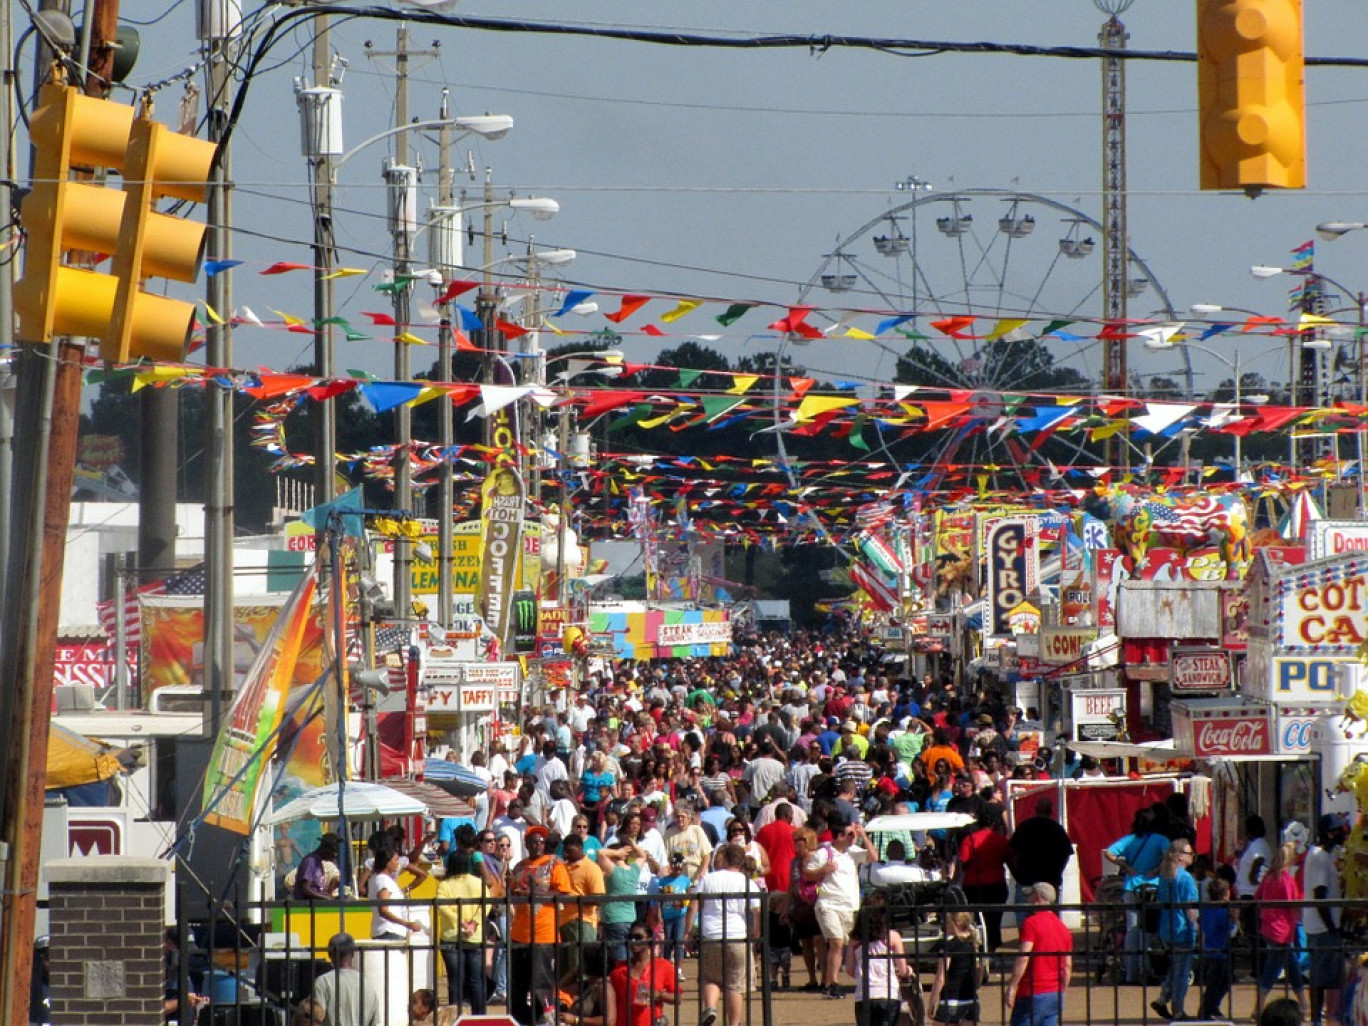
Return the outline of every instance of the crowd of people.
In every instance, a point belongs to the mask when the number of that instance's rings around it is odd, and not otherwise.
[[[434,857],[444,862],[435,930],[445,968],[448,1001],[480,1014],[501,1001],[519,1022],[648,1023],[686,977],[685,955],[696,954],[703,1024],[741,1022],[743,997],[760,972],[779,990],[793,987],[794,962],[806,976],[795,988],[835,1000],[855,996],[862,1020],[883,1024],[899,1002],[899,981],[912,971],[897,933],[876,917],[863,893],[890,882],[958,880],[971,901],[1006,901],[1011,863],[1020,887],[1061,880],[1070,848],[1061,828],[1045,845],[1022,833],[1020,860],[1005,827],[1003,780],[1046,775],[1034,751],[1020,752],[1024,715],[990,692],[961,695],[948,679],[909,680],[863,632],[840,631],[744,638],[732,657],[607,665],[576,694],[530,713],[517,733],[463,759],[487,784],[470,819],[444,819],[436,829]],[[376,900],[376,937],[422,927],[387,909],[402,856],[392,837],[377,837],[370,897]],[[873,817],[921,811],[966,812],[967,829],[865,833]],[[947,1021],[963,1021],[965,976],[959,958],[944,985]],[[598,972],[606,989],[623,965],[639,984],[585,999]],[[988,916],[988,948],[1001,945],[1001,914]],[[767,917],[768,959],[757,964],[762,915]],[[878,942],[852,946],[852,939],[874,936]],[[959,941],[980,944],[971,929]]]
[[[947,678],[909,679],[864,633],[841,631],[741,638],[731,658],[606,664],[581,690],[528,713],[516,732],[475,753],[454,753],[487,784],[470,817],[443,820],[418,848],[405,853],[401,833],[375,836],[366,884],[375,905],[373,937],[393,937],[431,929],[445,968],[446,1003],[479,1015],[501,1002],[522,1026],[558,1021],[573,1026],[654,1026],[689,974],[697,972],[702,1026],[743,1022],[745,996],[762,973],[776,990],[794,988],[830,999],[854,997],[861,1026],[892,1026],[916,961],[873,893],[897,884],[955,883],[983,916],[945,915],[927,1019],[944,1024],[979,1021],[978,989],[1002,940],[1003,911],[1018,906],[1019,942],[1004,992],[1011,1023],[1054,1026],[1072,975],[1072,936],[1056,912],[1073,846],[1047,796],[1009,833],[1005,811],[1005,781],[1051,777],[1050,752],[1036,749],[1035,711],[1016,709],[994,690],[962,692]],[[1173,902],[1191,901],[1189,821],[1180,802],[1164,810],[1164,834],[1153,809],[1108,854],[1127,880],[1150,880]],[[1157,937],[1176,952],[1155,1011],[1181,1018],[1193,956],[1227,927],[1186,910],[1162,922]],[[424,855],[442,864],[434,924],[419,921],[400,903]],[[888,829],[865,830],[874,818],[920,811],[962,813],[962,826],[921,830],[893,818]],[[1201,1012],[1214,1015],[1225,993],[1212,959],[1204,958]],[[316,897],[322,885],[310,854],[292,881],[296,898]],[[1260,919],[1259,928],[1275,953],[1279,928]],[[1078,776],[1103,772],[1092,759],[1068,767]],[[1263,880],[1283,880],[1284,869],[1273,855]]]

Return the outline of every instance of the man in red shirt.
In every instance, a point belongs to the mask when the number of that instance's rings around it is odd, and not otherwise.
[[[618,1026],[650,1026],[663,1014],[666,998],[674,995],[678,989],[676,970],[671,962],[656,956],[649,928],[642,924],[633,924],[628,935],[629,960],[618,965],[609,975],[609,983],[615,995]]]
[[[792,864],[796,854],[794,840],[793,807],[786,802],[780,802],[775,807],[773,821],[755,832],[755,840],[765,852],[769,860],[769,870],[765,877],[766,887],[771,894],[786,894],[790,881]]]
[[[1058,894],[1051,883],[1038,882],[1024,889],[1031,912],[1019,931],[1019,952],[1010,981],[1004,991],[1004,1005],[1010,1016],[1010,1026],[1058,1026],[1061,1018],[1063,997],[1072,980],[1072,935],[1053,909]]]

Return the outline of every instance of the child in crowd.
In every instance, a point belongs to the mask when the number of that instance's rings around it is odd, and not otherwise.
[[[686,916],[687,903],[683,901],[664,901],[659,904],[660,924],[664,941],[663,956],[676,966],[678,979],[682,982],[683,978],[682,962],[685,955],[684,925]],[[687,894],[693,882],[687,870],[684,852],[675,852],[670,855],[669,871],[658,876],[652,882],[650,892],[667,895],[680,895]]]
[[[1222,1005],[1230,990],[1232,979],[1230,955],[1230,940],[1236,928],[1236,919],[1232,916],[1229,902],[1231,891],[1231,883],[1222,876],[1213,876],[1207,881],[1204,905],[1201,910],[1199,923],[1202,961],[1201,976],[1203,988],[1197,1019],[1208,1020],[1222,1017]]]
[[[436,1016],[436,1000],[434,990],[423,988],[414,991],[411,997],[409,1009],[409,1026],[435,1026]]]

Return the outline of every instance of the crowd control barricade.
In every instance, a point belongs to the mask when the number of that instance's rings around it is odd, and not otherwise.
[[[567,1022],[581,995],[595,987],[594,969],[626,932],[604,929],[613,921],[650,934],[653,956],[667,962],[678,984],[672,991],[650,979],[633,997],[651,1005],[651,1026],[694,1026],[703,1014],[698,937],[680,937],[672,912],[695,900],[686,895],[560,896],[555,943],[522,945],[512,939],[509,925],[530,903],[518,896],[473,901],[416,900],[388,902],[415,920],[436,925],[444,909],[481,922],[485,939],[462,961],[429,928],[402,941],[372,941],[369,936],[374,901],[331,902],[269,901],[222,905],[203,921],[178,923],[179,958],[167,965],[179,989],[211,998],[195,1019],[197,1026],[293,1023],[293,1010],[311,993],[317,978],[333,970],[326,956],[329,938],[343,930],[356,937],[363,989],[379,998],[382,1026],[406,1026],[412,991],[422,988],[434,992],[439,1026],[476,1011],[465,987],[452,988],[452,967],[477,965],[491,986],[483,993],[485,1015],[516,1018],[530,1026]],[[853,1023],[854,982],[897,979],[900,1021],[915,1026],[930,1022],[935,1010],[927,1006],[941,958],[946,915],[968,911],[974,928],[979,1023],[1007,1023],[1004,998],[1018,962],[1054,956],[1044,953],[1018,954],[1016,928],[1006,925],[1000,950],[988,952],[980,922],[988,914],[1029,915],[1028,906],[974,905],[952,884],[895,886],[865,894],[863,909],[879,908],[886,923],[902,937],[902,952],[881,950],[869,933],[870,916],[857,916],[851,945],[858,954],[852,972],[841,976],[845,1005],[829,1002],[821,1022]],[[1107,970],[1118,958],[1116,923],[1125,917],[1121,901],[1055,906],[1072,928],[1072,977],[1062,1005],[1062,1022],[1167,1023],[1154,1009],[1166,969],[1165,946],[1156,936],[1148,953],[1150,973],[1136,985]],[[784,964],[772,936],[783,899],[758,891],[716,897],[720,900],[757,901],[759,923],[743,937],[716,939],[743,945],[748,957],[742,1026],[773,1026],[776,1022],[803,1022],[820,995],[801,991],[805,973],[798,953],[792,955],[793,987],[780,989],[773,967]],[[1317,956],[1343,968],[1348,997],[1368,993],[1358,989],[1358,961],[1365,951],[1368,903],[1302,901],[1297,908],[1341,908],[1343,926],[1338,936],[1294,941],[1297,980],[1281,974],[1268,997],[1295,996],[1298,982],[1309,988],[1310,960]],[[1190,1018],[1205,1010],[1216,1021],[1250,1021],[1256,1012],[1257,989],[1247,966],[1226,964],[1230,985],[1210,1009],[1199,1006],[1209,981],[1221,982],[1221,965],[1198,939],[1185,1009]],[[595,919],[598,929],[559,929],[559,925]],[[550,983],[528,975],[549,968]],[[1186,913],[1186,907],[1161,907],[1160,913]],[[505,994],[493,998],[500,977]],[[725,1023],[720,999],[717,1022]]]

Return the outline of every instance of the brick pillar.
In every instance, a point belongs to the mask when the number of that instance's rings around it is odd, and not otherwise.
[[[120,856],[93,856],[50,861],[44,867],[49,885],[51,946],[50,954],[53,1021],[69,1026],[154,1026],[162,1021],[163,991],[163,942],[168,864],[155,859]]]

